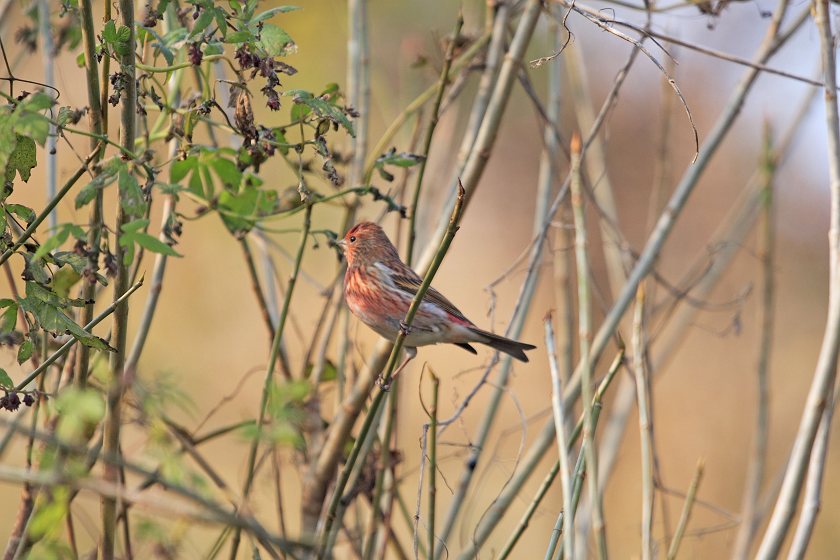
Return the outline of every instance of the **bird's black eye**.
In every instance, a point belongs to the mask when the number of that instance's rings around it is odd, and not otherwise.
[[[350,236],[349,241],[352,243],[356,241],[356,237],[354,236]]]

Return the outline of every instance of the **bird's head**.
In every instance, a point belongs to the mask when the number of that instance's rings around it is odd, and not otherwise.
[[[353,226],[337,244],[341,247],[350,265],[366,265],[389,258],[399,258],[397,251],[381,227],[374,223],[364,221]]]

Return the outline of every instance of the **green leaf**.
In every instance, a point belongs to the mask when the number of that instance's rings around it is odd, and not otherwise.
[[[303,90],[287,90],[284,95],[292,97],[295,104],[308,106],[318,117],[324,117],[338,124],[346,129],[351,136],[355,136],[353,125],[345,113],[339,108],[325,100],[315,96],[311,93]]]
[[[0,106],[0,170],[5,170],[10,157],[16,147],[18,135],[15,134],[13,126],[16,121],[16,117]]]
[[[237,189],[241,181],[242,175],[234,162],[220,157],[212,160],[210,165],[211,165],[214,171],[227,189]]]
[[[63,251],[61,252],[57,252],[53,254],[53,259],[57,265],[62,266],[67,265],[77,272],[81,274],[87,266],[88,262],[86,258],[72,251]]]
[[[287,13],[293,11],[299,10],[301,8],[297,6],[280,6],[265,11],[261,13],[254,17],[251,21],[252,23],[256,23],[267,20],[275,15],[283,13]]]
[[[106,22],[103,28],[102,35],[103,40],[108,43],[114,43],[117,39],[116,24],[114,20],[110,20]]]
[[[161,193],[173,196],[177,197],[184,189],[182,186],[176,183],[174,184],[170,183],[156,182],[155,185],[160,191]]]
[[[118,178],[118,183],[120,195],[120,202],[123,209],[129,217],[141,216],[145,214],[146,208],[146,202],[142,191],[135,177],[125,167],[119,171]]]
[[[199,16],[195,21],[192,31],[189,36],[194,37],[203,32],[213,21],[215,14],[215,9],[210,9],[204,8]]]
[[[181,255],[171,247],[156,237],[143,232],[139,232],[132,234],[134,242],[146,249],[153,252],[175,257],[181,257]]]
[[[19,116],[15,129],[17,133],[35,140],[39,145],[43,146],[49,133],[49,128],[50,124],[47,118],[39,113],[27,113]]]
[[[200,175],[204,186],[204,190],[203,195],[207,200],[212,200],[214,196],[215,191],[214,184],[211,177],[210,170],[207,166],[200,166],[196,173],[193,175]]]
[[[8,299],[0,299],[0,309],[4,309],[0,315],[0,333],[4,334],[13,332],[16,326],[18,309],[18,305],[14,300]]]
[[[68,297],[71,289],[81,278],[81,274],[75,270],[70,266],[64,266],[54,273],[52,283],[52,287],[56,294],[62,297]]]
[[[201,198],[205,198],[206,196],[203,185],[200,169],[197,166],[191,175],[188,185],[189,191]]]
[[[235,194],[224,190],[219,196],[218,205],[221,210],[219,214],[226,227],[234,234],[250,231],[254,226],[260,217],[273,213],[276,207],[277,195],[276,191],[268,191],[246,186],[240,193]]]
[[[139,218],[132,221],[125,223],[121,228],[122,231],[128,233],[136,232],[142,230],[150,224],[149,219]]]
[[[83,207],[95,199],[98,191],[95,184],[91,182],[80,190],[75,199],[75,208],[79,209]]]
[[[39,246],[33,257],[34,260],[41,259],[66,242],[71,233],[77,238],[85,237],[84,231],[77,225],[69,223],[59,225],[56,233]]]
[[[216,24],[223,38],[227,32],[227,22],[225,18],[225,11],[218,9],[214,9],[214,16]]]
[[[126,250],[124,257],[124,264],[128,265],[133,261],[136,250],[135,244],[152,252],[163,254],[169,256],[179,257],[182,256],[171,247],[156,237],[142,231],[148,224],[148,220],[143,219],[139,219],[128,223],[122,227],[122,234],[119,238],[119,242]]]
[[[320,380],[321,383],[337,380],[337,367],[330,360],[326,360],[321,373]],[[305,372],[305,378],[310,379],[312,375],[314,367],[311,363],[307,365]]]
[[[13,182],[16,172],[24,182],[28,182],[31,175],[31,169],[37,165],[35,141],[31,138],[23,136],[17,135],[14,149],[9,156],[6,166],[5,179],[9,182]]]
[[[260,37],[255,45],[264,51],[267,56],[272,57],[281,56],[292,53],[296,51],[296,46],[291,37],[283,30],[277,26],[269,23],[265,23],[260,33]]]
[[[116,158],[103,165],[99,174],[87,185],[80,190],[75,199],[75,208],[78,209],[86,205],[95,199],[98,191],[113,183],[117,179],[119,172],[127,168],[125,163]]]
[[[7,389],[11,389],[15,387],[15,385],[10,377],[4,369],[0,368],[0,386]]]
[[[221,54],[225,53],[224,52],[224,48],[222,44],[216,41],[207,43],[204,47],[203,52],[206,56]]]
[[[144,31],[156,39],[149,44],[162,55],[163,55],[168,65],[172,65],[174,62],[174,53],[170,47],[173,44],[159,34],[152,28],[144,28]],[[186,35],[186,29],[180,28],[175,28],[179,30],[183,30],[184,36]]]
[[[276,148],[284,155],[287,155],[291,146],[289,144],[282,129],[276,127],[273,131],[275,141],[280,145]],[[293,105],[292,110],[296,107],[300,105]]]
[[[31,314],[43,329],[55,335],[69,334],[85,345],[98,350],[115,351],[105,341],[93,335],[86,331],[72,320],[63,312],[62,308],[75,303],[60,297],[46,288],[34,282],[26,282],[26,297],[20,299],[20,304],[24,311]]]
[[[405,168],[411,167],[421,163],[426,159],[422,155],[405,152],[397,153],[393,149],[376,159],[376,166],[380,167],[384,165],[392,165]]]
[[[127,26],[121,25],[116,34],[116,40],[120,42],[128,42],[130,38],[130,30]]]
[[[297,103],[292,106],[290,113],[291,122],[296,123],[301,121],[312,111],[307,105],[303,104],[297,104]]]
[[[77,67],[81,68],[85,67],[86,64],[85,59],[85,55],[84,51],[81,51],[76,57],[75,62],[76,60]]]
[[[233,44],[237,44],[252,41],[254,38],[253,34],[249,31],[245,30],[242,30],[230,33],[225,36],[224,41],[226,43]]]
[[[23,276],[24,280],[37,282],[46,285],[49,283],[50,279],[44,259],[35,259],[31,253],[25,253],[24,255],[25,264]]]
[[[39,91],[27,96],[19,107],[26,112],[39,112],[50,108],[55,104],[55,100],[49,95],[43,92]]]
[[[58,424],[55,432],[59,439],[72,442],[84,438],[87,432],[103,418],[105,413],[105,405],[100,393],[92,389],[82,389],[72,386],[61,391],[55,401],[55,407],[58,412]]]
[[[179,183],[188,173],[196,168],[198,162],[196,157],[191,156],[183,160],[175,161],[170,167],[170,183]]]
[[[18,349],[17,358],[18,364],[22,364],[31,358],[32,354],[33,354],[34,346],[31,340],[25,339]]]
[[[27,225],[32,223],[36,217],[35,211],[26,206],[19,204],[6,204],[5,207],[7,211],[16,215],[25,221]]]
[[[66,487],[58,487],[52,493],[52,498],[49,500],[39,501],[38,505],[30,523],[29,531],[35,538],[40,539],[49,533],[59,530],[66,515],[68,510],[68,506],[67,491]],[[64,498],[59,498],[60,494]]]
[[[67,239],[69,235],[69,231],[65,228],[60,228],[58,233],[52,236],[39,246],[34,255],[34,259],[36,260],[44,258],[49,253],[63,244]]]

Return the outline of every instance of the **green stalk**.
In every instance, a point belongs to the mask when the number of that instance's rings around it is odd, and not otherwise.
[[[106,136],[108,132],[109,83],[110,67],[110,57],[104,56],[102,62],[100,80],[100,100],[99,104],[102,115],[102,131]],[[106,22],[112,19],[112,0],[103,0],[103,12],[102,21]]]
[[[572,512],[570,469],[569,458],[569,446],[566,435],[567,413],[563,404],[560,374],[555,348],[555,338],[551,316],[547,315],[545,321],[545,336],[546,346],[552,378],[552,408],[558,447],[558,458],[561,477],[561,487],[563,495],[563,512]],[[573,515],[565,515],[563,522],[563,529],[564,545],[570,552],[571,557],[575,556]]]
[[[676,531],[670,544],[667,554],[667,559],[671,560],[675,559],[689,520],[696,494],[704,472],[704,463],[701,459],[697,465],[695,473],[687,494]]]
[[[634,375],[638,405],[640,441],[642,502],[641,549],[642,560],[652,560],[654,553],[653,540],[654,476],[653,429],[651,417],[651,403],[649,399],[649,391],[650,383],[646,367],[647,337],[645,331],[645,300],[644,283],[638,289],[634,312],[632,335],[633,357],[632,371]]]
[[[374,490],[374,495],[372,503],[363,555],[364,560],[372,560],[375,550],[378,530],[377,525],[381,512],[382,501],[387,477],[390,471],[391,459],[390,447],[395,422],[399,380],[397,379],[392,384],[391,390],[395,393],[389,401],[389,407],[386,419],[384,433],[381,440],[381,447],[382,467],[377,477]],[[392,486],[396,485],[397,481],[393,479]],[[386,543],[388,538],[385,534]]]
[[[280,347],[291,302],[308,239],[311,226],[312,203],[307,200],[301,235],[301,239],[294,263],[293,270],[288,283],[281,312],[270,351],[269,361],[263,387],[256,432],[249,451],[247,463],[247,473],[242,494],[243,501],[247,501],[256,474],[255,467],[258,449],[272,385]],[[241,528],[237,528],[234,533],[230,556],[232,560],[236,558],[241,536]]]
[[[128,289],[129,275],[128,267],[124,261],[125,249],[119,242],[123,226],[129,218],[121,199],[118,203],[116,222],[114,228],[116,240],[115,255],[118,265],[118,269],[114,284],[114,301],[116,305],[112,330],[112,338],[115,351],[111,356],[110,367],[112,378],[108,389],[104,436],[104,452],[115,456],[119,453],[121,425],[121,401],[125,389],[124,368],[126,356],[127,327],[129,307],[121,297]],[[134,151],[137,100],[135,58],[136,41],[134,19],[134,0],[119,0],[121,24],[129,29],[128,50],[120,58],[121,71],[127,76],[125,87],[122,97],[120,143],[129,153]],[[104,560],[111,560],[115,557],[116,534],[116,512],[117,500],[111,496],[102,496],[102,556]],[[110,464],[105,466],[103,476],[105,481],[117,484],[119,480],[119,469]]]
[[[745,560],[748,556],[760,518],[759,501],[766,466],[769,417],[769,383],[768,376],[773,345],[775,284],[774,275],[775,265],[774,236],[774,182],[777,165],[776,156],[769,123],[765,123],[764,149],[760,168],[763,185],[761,191],[761,215],[758,229],[760,241],[759,256],[762,276],[761,295],[761,330],[757,371],[757,402],[756,425],[742,504],[741,521],[732,556],[735,560]]]
[[[575,248],[578,283],[579,333],[580,356],[582,376],[581,383],[584,406],[584,447],[586,452],[588,495],[592,508],[592,523],[596,536],[599,559],[606,560],[607,552],[602,502],[597,479],[597,456],[594,442],[595,428],[592,418],[591,402],[593,397],[592,376],[592,363],[590,352],[591,325],[588,252],[587,247],[587,232],[580,172],[581,152],[580,138],[575,132],[571,142],[571,199],[575,228]]]
[[[556,558],[562,558],[565,551],[565,541],[560,542],[560,538],[563,533],[563,527],[568,524],[574,525],[574,521],[576,508],[580,498],[585,470],[584,448],[581,448],[574,470],[573,475],[574,484],[570,498],[573,508],[569,512],[562,510],[558,516],[552,531],[544,558],[544,560],[552,560],[555,556],[555,549],[557,552]],[[559,542],[560,548],[556,549]],[[574,556],[570,555],[573,560]]]
[[[275,331],[271,316],[271,311],[260,283],[252,251],[245,236],[239,241],[245,257],[247,267],[253,290],[257,298],[259,308],[266,324],[272,340],[275,338]],[[281,344],[278,350],[278,358],[280,365],[281,373],[287,381],[291,381],[292,377],[287,358]]]
[[[100,85],[98,73],[98,61],[95,53],[96,43],[93,20],[93,9],[91,0],[80,0],[79,7],[84,45],[85,64],[89,110],[89,124],[92,132],[99,135],[103,134],[103,119],[100,101]],[[98,270],[99,249],[102,226],[102,189],[98,189],[91,213],[87,241],[89,254],[88,259],[88,268],[92,271]],[[81,322],[85,324],[92,321],[94,314],[94,300],[96,289],[96,281],[85,278],[81,297],[87,302],[84,308]],[[79,387],[84,388],[87,384],[90,356],[90,349],[84,345],[79,351],[77,357],[76,380]],[[94,151],[98,150],[95,160],[99,160],[104,152],[104,146],[96,138],[90,138],[90,149]]]
[[[582,489],[587,468],[585,457],[586,457],[586,442],[584,441],[581,451],[576,462],[573,476],[574,480],[571,502],[572,503],[571,516],[571,525],[573,523],[580,500]],[[602,402],[599,400],[592,405],[592,421],[596,427],[602,410]],[[553,550],[559,538],[559,532],[554,531],[552,535],[549,549]],[[562,512],[558,518],[558,523],[561,527],[565,525],[565,512]],[[557,558],[563,558],[564,554],[564,544],[560,542],[560,547]],[[546,560],[550,558],[547,552]],[[554,545],[550,545],[552,541]]]
[[[435,556],[435,521],[436,487],[437,451],[437,414],[440,382],[437,376],[431,371],[433,388],[432,405],[429,411],[430,420],[429,453],[429,499],[428,522],[427,521],[428,533],[429,551],[431,552],[429,559],[434,560]]]

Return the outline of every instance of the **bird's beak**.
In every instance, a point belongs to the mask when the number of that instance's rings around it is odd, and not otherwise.
[[[346,249],[346,241],[343,239],[340,240],[336,242],[336,244],[342,251],[343,253]]]

